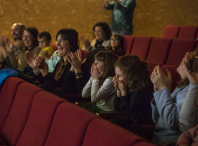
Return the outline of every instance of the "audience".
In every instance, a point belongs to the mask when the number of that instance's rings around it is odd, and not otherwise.
[[[89,51],[99,48],[103,47],[110,46],[110,42],[111,32],[110,28],[108,24],[104,22],[98,22],[100,23],[96,23],[93,28],[94,38],[95,38],[92,42],[91,44],[90,41],[83,36],[80,36],[80,41],[82,42],[83,46],[83,50],[87,50]]]
[[[171,95],[170,90],[172,80],[170,71],[167,70],[167,76],[162,72],[159,66],[156,66],[153,71],[151,75],[151,80],[153,83],[155,92],[154,93],[154,97],[152,101],[151,100],[152,114],[152,118],[156,125],[152,142],[156,144],[161,144],[165,142],[171,143],[172,142],[176,142],[181,133],[180,129],[179,128],[179,113],[185,97],[186,97],[187,92],[189,87],[189,81],[187,77],[187,71],[183,62],[181,62],[181,63],[177,69],[177,71],[180,75],[181,77],[181,81],[178,85],[178,86]]]
[[[82,97],[85,98],[91,97],[91,102],[96,104],[99,108],[105,111],[114,111],[114,108],[113,101],[115,97],[115,93],[116,91],[113,84],[112,79],[115,74],[114,65],[114,63],[118,60],[118,56],[115,54],[109,51],[103,51],[105,52],[100,52],[95,55],[95,61],[92,65],[91,70],[91,76],[89,80],[85,86],[82,91]]]
[[[116,92],[116,96],[114,102],[114,104],[116,111],[120,113],[113,119],[110,121],[141,136],[145,136],[144,133],[141,128],[141,124],[147,123],[152,123],[151,110],[150,102],[153,97],[153,89],[152,84],[150,80],[149,75],[148,65],[145,61],[141,61],[137,56],[131,55],[126,55],[119,59],[115,64],[115,71],[116,75],[113,79],[114,85],[117,90]]]

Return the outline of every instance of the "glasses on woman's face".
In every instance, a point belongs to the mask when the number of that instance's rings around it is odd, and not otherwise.
[[[118,40],[116,39],[109,39],[113,42],[118,42]]]
[[[26,39],[25,38],[27,39],[32,37],[28,35],[22,35],[22,38]]]
[[[67,40],[61,39],[58,40],[57,38],[55,41],[61,43],[59,42],[63,42]]]

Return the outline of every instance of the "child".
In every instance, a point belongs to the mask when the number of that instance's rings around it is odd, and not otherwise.
[[[123,49],[124,39],[122,35],[117,34],[113,34],[111,37],[110,42],[111,43],[111,47],[106,47],[106,49],[110,50],[117,54],[117,55],[122,56],[126,53],[125,52]]]
[[[52,55],[54,52],[53,48],[50,46],[49,46],[51,42],[51,36],[49,32],[44,32],[46,31],[42,32],[41,32],[38,37],[38,39],[39,45],[42,49],[39,54],[39,56],[40,56],[42,57],[44,53],[44,56],[47,61],[48,59],[49,61],[49,59]]]
[[[82,97],[85,98],[91,97],[91,102],[96,104],[99,108],[105,111],[114,111],[114,108],[113,101],[115,97],[116,89],[115,89],[113,84],[112,79],[115,74],[114,67],[114,63],[118,60],[118,56],[115,54],[111,52],[107,51],[103,51],[98,53],[95,55],[95,64],[94,62],[91,68],[91,75],[90,79],[87,83],[83,89],[82,93]]]
[[[153,89],[152,84],[150,80],[149,74],[148,65],[145,61],[141,61],[137,56],[131,55],[126,55],[119,59],[115,64],[115,72],[116,76],[113,79],[114,85],[117,90],[116,96],[114,102],[114,106],[116,110],[116,111],[120,113],[113,119],[110,121],[139,135],[144,136],[143,131],[141,131],[141,124],[145,124],[152,123],[151,110],[150,102],[153,97]]]

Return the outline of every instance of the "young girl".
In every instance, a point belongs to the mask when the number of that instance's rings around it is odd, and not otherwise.
[[[118,56],[111,52],[107,51],[103,51],[98,53],[95,55],[95,61],[92,66],[91,69],[91,75],[90,79],[87,83],[83,89],[82,93],[82,97],[85,98],[91,97],[91,102],[96,104],[99,108],[105,111],[113,111],[114,109],[113,101],[115,97],[116,90],[112,81],[112,79],[115,74],[114,67],[114,63],[118,60]]]
[[[150,80],[149,74],[148,65],[145,61],[141,61],[137,56],[132,55],[128,55],[119,59],[115,64],[115,72],[116,76],[113,79],[114,85],[117,90],[116,96],[114,102],[114,104],[116,111],[120,113],[113,119],[110,121],[112,122],[138,134],[142,136],[143,136],[143,132],[141,130],[141,126],[140,124],[148,123],[152,123],[150,102],[153,97],[153,93],[152,84]]]
[[[117,34],[113,34],[111,37],[110,41],[111,45],[110,47],[106,47],[106,49],[113,51],[115,53],[120,56],[123,56],[125,52],[123,49],[124,39],[122,35]]]

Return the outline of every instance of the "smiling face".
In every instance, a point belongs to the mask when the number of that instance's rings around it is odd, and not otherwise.
[[[58,49],[58,56],[60,57],[64,57],[68,55],[71,51],[71,48],[68,40],[63,40],[61,36],[62,35],[58,35],[56,41],[56,45]]]
[[[120,41],[118,39],[113,36],[112,36],[110,40],[111,40],[111,47],[116,48],[118,48],[120,45]]]
[[[94,32],[95,38],[100,41],[104,40],[105,38],[105,33],[101,26],[96,26]]]
[[[17,39],[21,40],[21,36],[23,35],[23,30],[19,25],[15,24],[11,27],[11,34],[14,40],[18,40]]]
[[[26,47],[30,48],[34,43],[35,39],[32,34],[25,30],[23,34],[23,42]]]
[[[95,58],[95,63],[98,70],[100,74],[101,73],[103,72],[105,68],[104,63],[103,61],[99,61],[96,59]]]
[[[115,73],[118,78],[118,80],[123,82],[127,85],[128,84],[126,76],[123,72],[124,71],[120,70],[120,68],[116,66],[115,69]]]
[[[47,40],[47,38],[45,36],[41,38],[38,38],[39,46],[43,49],[49,46],[51,42],[51,40]]]

